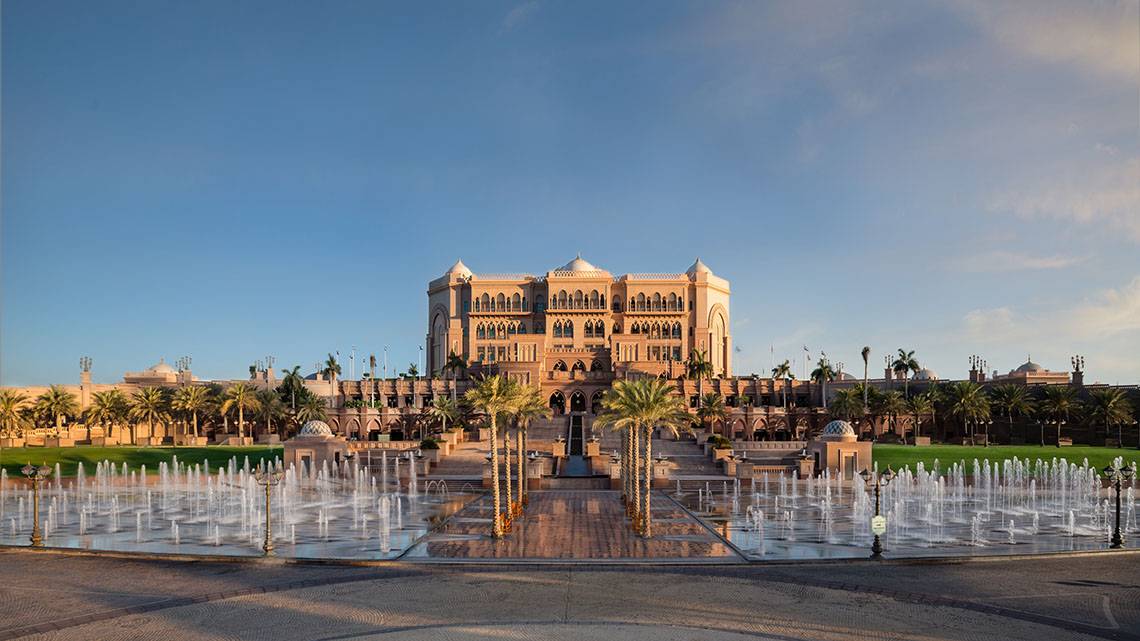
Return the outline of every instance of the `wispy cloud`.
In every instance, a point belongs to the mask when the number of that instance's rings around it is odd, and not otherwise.
[[[1061,255],[1046,256],[1032,255],[1024,253],[1000,250],[972,255],[951,261],[950,267],[954,270],[972,272],[994,272],[1059,269],[1074,266],[1084,262],[1087,258]]]
[[[532,0],[513,7],[506,15],[503,20],[500,29],[500,34],[512,31],[526,22],[539,10],[541,3],[537,0]]]

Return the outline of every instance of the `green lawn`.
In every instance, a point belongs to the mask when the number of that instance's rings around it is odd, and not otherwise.
[[[1140,450],[1129,448],[1122,449],[1105,447],[1075,446],[1058,448],[1050,446],[1042,447],[1038,445],[991,446],[987,448],[981,446],[935,445],[920,447],[901,445],[876,444],[873,448],[873,458],[881,470],[890,465],[895,471],[907,466],[913,470],[918,462],[923,462],[928,470],[932,468],[935,458],[939,461],[942,470],[946,470],[952,463],[963,461],[971,467],[974,459],[995,461],[1015,458],[1034,460],[1038,458],[1046,461],[1056,458],[1064,458],[1079,465],[1085,458],[1098,469],[1102,469],[1117,457],[1123,456],[1126,463],[1131,464],[1135,461],[1140,461]]]
[[[103,447],[79,446],[68,448],[33,447],[29,448],[3,448],[0,452],[0,464],[10,477],[22,477],[20,470],[27,463],[54,465],[59,462],[63,476],[75,476],[78,463],[83,462],[86,474],[92,474],[98,461],[110,460],[120,467],[125,462],[132,471],[145,464],[149,473],[157,473],[159,462],[168,462],[176,455],[180,461],[192,464],[209,460],[212,467],[228,462],[231,457],[237,456],[240,463],[247,455],[252,464],[270,456],[270,451],[275,456],[282,455],[282,447],[255,446],[243,447],[220,446],[200,447]]]

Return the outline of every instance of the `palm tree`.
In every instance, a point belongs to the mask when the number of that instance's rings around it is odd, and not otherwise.
[[[22,411],[28,399],[22,393],[11,389],[0,389],[0,433],[6,437],[15,437],[21,435],[28,424],[27,420]]]
[[[469,404],[481,411],[488,417],[490,424],[491,441],[490,445],[491,455],[493,511],[492,537],[501,538],[503,534],[501,514],[497,432],[499,415],[510,412],[516,396],[515,383],[501,375],[483,376],[474,386],[465,393],[465,398]]]
[[[892,432],[897,434],[896,417],[907,410],[907,405],[902,395],[896,390],[891,390],[876,397],[876,405],[875,409],[876,413],[888,417]]]
[[[1071,415],[1080,409],[1080,403],[1076,396],[1076,389],[1067,385],[1053,385],[1045,387],[1044,396],[1040,404],[1042,410],[1051,417],[1056,425],[1057,447],[1061,445],[1061,430],[1063,423],[1067,423]]]
[[[990,404],[986,398],[982,387],[976,383],[969,381],[957,381],[946,386],[947,415],[962,420],[964,432],[969,433],[968,423],[988,419],[990,415]]]
[[[522,386],[515,398],[511,411],[515,421],[516,427],[518,466],[519,474],[518,496],[521,504],[524,508],[528,501],[525,479],[527,478],[526,461],[526,438],[529,425],[536,419],[550,416],[550,409],[546,403],[540,388],[532,386]]]
[[[836,372],[825,358],[822,358],[818,361],[816,369],[811,372],[810,379],[814,382],[819,383],[821,387],[821,395],[823,408],[827,409],[826,383],[836,378]]]
[[[871,350],[869,346],[864,346],[861,351],[861,355],[864,362],[863,393],[863,400],[864,412],[868,411],[868,399],[867,395],[868,383],[868,377],[869,357]]]
[[[288,415],[287,410],[278,393],[274,390],[262,389],[257,391],[256,396],[257,403],[256,412],[258,417],[265,420],[266,424],[266,434],[273,433],[273,421],[283,421]]]
[[[893,372],[897,375],[901,375],[904,380],[904,396],[909,396],[909,376],[912,371],[916,373],[920,370],[920,365],[914,357],[915,352],[913,350],[909,351],[899,348],[897,355],[891,366]]]
[[[326,403],[318,396],[309,394],[306,395],[295,413],[296,421],[300,424],[313,420],[324,420],[326,417]]]
[[[699,406],[696,413],[706,430],[712,430],[717,420],[724,421],[728,414],[723,397],[719,394],[714,392],[710,392],[701,396]]]
[[[711,379],[714,372],[714,366],[707,358],[707,351],[695,349],[691,351],[689,360],[685,364],[688,378],[696,378],[698,390],[698,408],[703,396],[703,380],[707,379]]]
[[[133,420],[139,422],[147,422],[150,435],[154,436],[154,422],[165,422],[170,419],[169,408],[169,401],[165,390],[157,387],[144,387],[135,392],[131,398],[129,417]],[[132,432],[132,442],[135,440]]]
[[[1110,425],[1115,424],[1118,429],[1118,447],[1123,447],[1121,424],[1132,421],[1133,408],[1123,389],[1119,388],[1101,388],[1090,391],[1090,398],[1087,409],[1089,418],[1101,421],[1105,426],[1106,436]]]
[[[171,405],[172,409],[183,414],[184,418],[187,416],[191,419],[192,435],[195,439],[199,437],[198,413],[205,410],[210,400],[208,389],[198,385],[188,385],[178,389],[174,394]]]
[[[62,428],[63,417],[76,415],[79,411],[79,406],[74,394],[57,385],[53,385],[36,399],[36,408],[45,415],[53,417],[55,426],[56,434],[59,435]]]
[[[458,355],[453,351],[451,351],[443,367],[444,372],[450,371],[452,375],[452,401],[457,403],[457,383],[458,373],[464,370],[468,367],[468,363],[463,357]]]
[[[786,360],[772,369],[772,376],[773,380],[783,380],[782,391],[783,407],[787,410],[787,393],[786,395],[788,381],[794,378],[789,360]]]
[[[129,411],[129,401],[119,389],[112,389],[107,391],[95,392],[92,396],[91,406],[86,410],[85,420],[90,424],[94,424],[104,428],[108,428],[118,422],[125,422]],[[110,429],[105,429],[104,435],[110,435]]]
[[[1033,402],[1027,387],[1009,384],[1000,384],[989,389],[990,401],[994,413],[1003,414],[1007,416],[1010,437],[1012,438],[1013,419],[1015,415],[1027,417],[1034,411]],[[986,444],[988,447],[988,431],[986,437]]]
[[[238,411],[238,439],[244,439],[244,411],[249,410],[256,410],[260,405],[257,396],[257,390],[250,384],[243,382],[238,382],[229,387],[225,392],[224,398],[220,410],[224,414],[234,409]],[[339,369],[339,365],[335,366]]]
[[[302,375],[300,366],[295,366],[291,369],[282,369],[283,376],[282,381],[277,389],[284,399],[287,397],[290,402],[291,409],[295,413],[297,409],[297,403],[298,397],[304,398],[305,391],[304,380]]]
[[[849,421],[857,420],[861,418],[865,415],[865,410],[861,392],[858,387],[837,390],[829,408],[830,412],[833,417]]]
[[[913,442],[917,446],[917,439],[920,435],[921,419],[922,415],[927,414],[932,414],[933,410],[933,403],[927,395],[923,394],[916,394],[916,396],[912,397],[906,401],[908,410],[914,416]]]
[[[341,375],[342,370],[341,366],[333,354],[329,353],[321,373],[327,378],[333,380]]]
[[[647,538],[652,536],[650,502],[652,483],[652,431],[658,427],[664,427],[677,434],[691,425],[691,418],[686,410],[683,400],[672,394],[669,383],[659,378],[648,378],[632,381],[619,381],[607,392],[602,401],[603,410],[595,423],[619,429],[645,430],[645,449],[644,504],[640,509],[641,533]],[[635,489],[635,500],[638,493]]]
[[[441,432],[446,431],[448,423],[457,421],[461,414],[459,404],[456,400],[442,396],[434,398],[433,404],[428,409],[429,415],[441,422]]]

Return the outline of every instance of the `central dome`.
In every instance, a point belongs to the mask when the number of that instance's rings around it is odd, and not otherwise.
[[[582,258],[580,252],[576,257],[565,265],[555,270],[556,271],[571,272],[584,272],[601,271],[600,269]]]
[[[298,437],[332,437],[333,433],[328,424],[319,420],[310,420],[301,427],[298,433]]]
[[[857,436],[853,427],[847,421],[839,420],[833,420],[826,425],[820,435],[820,440],[855,440]]]

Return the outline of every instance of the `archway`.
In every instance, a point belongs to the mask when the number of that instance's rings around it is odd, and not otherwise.
[[[549,402],[549,406],[555,416],[565,414],[565,399],[563,395],[560,391],[555,391],[550,397]]]
[[[602,400],[604,395],[602,389],[594,392],[591,398],[591,414],[597,415],[602,409]]]
[[[582,360],[577,360],[574,364],[571,369],[571,371],[576,372],[584,372],[586,369],[585,365]]]
[[[586,399],[584,394],[580,391],[575,391],[570,398],[570,412],[586,412]]]
[[[564,372],[568,370],[565,361],[560,360],[555,363],[553,367],[553,371],[560,371]]]
[[[591,364],[590,369],[591,372],[600,372],[604,371],[604,367],[599,359],[595,359]]]

